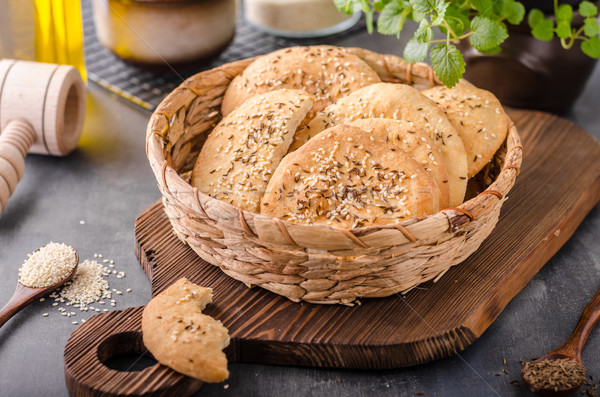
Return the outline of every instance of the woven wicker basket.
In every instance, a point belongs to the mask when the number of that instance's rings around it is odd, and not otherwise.
[[[496,225],[504,199],[515,181],[522,160],[522,146],[514,124],[509,119],[509,132],[505,143],[493,160],[477,177],[483,191],[457,208],[447,209],[425,218],[408,220],[397,225],[374,226],[343,230],[320,225],[301,225],[241,210],[229,204],[199,192],[189,184],[190,172],[207,135],[220,119],[220,104],[230,81],[251,63],[253,59],[245,59],[200,73],[188,79],[163,100],[151,117],[147,132],[147,155],[162,194],[165,211],[179,239],[187,244],[202,258],[248,286],[259,286],[295,301],[335,304],[347,304],[360,297],[382,297],[409,290],[423,282],[438,279],[452,266],[460,263],[475,251]],[[363,49],[347,48],[375,69],[383,81],[408,83],[422,89],[439,83],[428,64],[407,64],[400,57],[377,54]]]

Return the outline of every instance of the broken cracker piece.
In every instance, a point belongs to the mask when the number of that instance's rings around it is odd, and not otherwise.
[[[185,278],[181,278],[167,289],[150,301],[144,310],[142,318],[142,329],[144,345],[153,355],[158,362],[188,376],[210,383],[223,381],[228,378],[227,359],[223,351],[229,344],[230,339],[227,330],[221,322],[201,312],[212,300],[212,290],[195,285]]]

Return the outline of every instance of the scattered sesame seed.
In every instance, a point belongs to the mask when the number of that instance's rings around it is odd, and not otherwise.
[[[80,264],[76,273],[72,281],[61,290],[60,296],[68,300],[67,305],[80,304],[86,305],[95,302],[104,296],[108,288],[108,283],[103,277],[104,267],[96,261],[86,260]]]
[[[28,287],[39,288],[47,287],[55,284],[59,282],[69,275],[73,269],[77,265],[75,249],[65,244],[52,242],[29,254],[19,270],[19,283]]]

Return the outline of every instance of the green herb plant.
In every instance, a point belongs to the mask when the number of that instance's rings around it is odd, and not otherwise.
[[[525,16],[525,8],[522,3],[515,0],[333,0],[339,10],[348,14],[361,11],[365,14],[368,32],[373,33],[375,12],[380,12],[377,21],[377,32],[386,35],[395,35],[399,38],[406,21],[411,20],[418,23],[418,27],[404,49],[403,56],[406,61],[412,63],[425,61],[428,54],[433,68],[440,81],[448,87],[455,86],[465,71],[465,60],[456,46],[461,40],[468,39],[472,47],[483,53],[496,53],[500,51],[500,45],[508,36],[506,23],[517,25],[521,23]],[[558,4],[558,0],[554,0],[555,19],[547,18],[539,9],[530,10],[527,20],[533,36],[539,40],[550,41],[556,36],[560,38],[562,46],[567,49],[571,48],[576,41],[580,41],[581,50],[590,57],[600,58],[600,28],[596,18],[598,11],[596,6],[590,1],[581,1],[578,9],[584,20],[584,25],[578,29],[572,28],[573,8],[569,4]],[[446,38],[434,39],[433,28],[438,29]]]

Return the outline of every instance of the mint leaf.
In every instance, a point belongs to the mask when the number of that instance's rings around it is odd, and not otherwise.
[[[600,27],[597,23],[595,18],[591,17],[589,17],[585,19],[584,30],[584,34],[589,37],[597,36],[600,32]]]
[[[472,6],[476,9],[477,12],[483,16],[491,16],[492,13],[493,15],[493,8],[494,2],[491,0],[472,0],[471,2]]]
[[[409,40],[404,49],[403,56],[406,61],[410,63],[422,62],[426,59],[429,46],[429,43],[419,43],[413,38]]]
[[[455,46],[443,43],[441,43],[432,48],[430,56],[431,61],[434,72],[443,84],[450,88],[457,84],[459,80],[465,71],[465,62],[461,53]]]
[[[384,9],[383,8],[392,0],[378,0],[380,1],[375,1],[373,4],[374,9],[380,12]]]
[[[482,53],[485,54],[496,54],[502,51],[502,48],[499,46],[486,50],[479,51]]]
[[[598,12],[596,5],[589,1],[582,1],[579,6],[579,11],[582,16],[587,17],[591,17],[595,16]]]
[[[428,14],[434,12],[436,7],[435,3],[436,3],[441,0],[410,0],[410,3],[414,10],[415,10],[424,14]]]
[[[339,11],[349,15],[354,13],[356,9],[357,4],[360,11],[360,3],[356,4],[357,2],[353,0],[333,0],[335,5]]]
[[[349,13],[350,7],[351,3],[352,5],[352,0],[333,0],[334,4],[338,10],[344,13]]]
[[[556,33],[559,38],[565,39],[571,36],[571,26],[569,22],[565,20],[561,20],[557,22]]]
[[[543,41],[551,41],[554,36],[554,30],[553,32],[554,25],[552,20],[547,19],[543,19],[543,20],[537,23],[532,29],[532,35],[536,38]]]
[[[467,9],[462,11],[454,5],[450,5],[446,10],[445,19],[448,24],[454,33],[458,36],[462,35],[466,31],[470,28],[470,22]],[[446,34],[447,32],[445,28],[439,25],[439,29],[442,33]]]
[[[512,24],[518,24],[523,18],[525,13],[525,9],[523,5],[518,1],[514,0],[495,0],[493,6],[493,14],[481,15],[486,16],[496,20],[502,21],[506,19]]]
[[[420,22],[424,19],[426,19],[427,14],[423,13],[418,11],[413,8],[411,12],[408,17],[410,19],[416,22]]]
[[[434,13],[435,17],[432,17],[431,24],[431,25],[436,26],[442,24],[444,20],[449,3],[445,1],[441,0],[437,0],[439,1],[436,1],[436,5]]]
[[[490,15],[487,16],[494,19],[500,19],[500,20],[504,19],[508,16],[510,4],[510,0],[496,0],[493,7],[494,9],[494,16]]]
[[[410,3],[414,10],[420,18],[419,20],[415,19],[419,23],[423,18],[419,16],[432,15],[431,24],[435,26],[440,24],[443,22],[446,10],[449,4],[444,0],[410,0]]]
[[[508,11],[507,19],[510,24],[516,25],[520,24],[524,17],[525,13],[525,7],[519,2],[513,0],[509,6]]]
[[[415,32],[413,38],[414,39],[419,43],[426,43],[432,40],[433,36],[433,31],[429,25],[426,19],[425,19],[420,22],[420,26],[419,27]]]
[[[544,20],[544,16],[543,12],[538,9],[532,9],[529,14],[528,17],[528,23],[530,27],[532,29]]]
[[[571,22],[573,18],[573,10],[570,4],[561,4],[556,11],[555,15],[558,22],[559,21],[564,21]]]
[[[581,50],[587,55],[593,58],[600,58],[600,38],[597,36],[595,36],[591,38],[582,42],[581,45]]]
[[[405,21],[405,10],[399,2],[393,2],[386,5],[380,14],[377,23],[378,32],[385,35],[397,35],[398,39],[399,37]]]
[[[505,40],[508,36],[505,26],[499,22],[490,19],[485,17],[475,16],[471,22],[471,29],[473,33],[470,37],[470,42],[473,47],[478,50],[486,50],[497,46]]]

